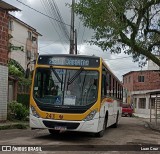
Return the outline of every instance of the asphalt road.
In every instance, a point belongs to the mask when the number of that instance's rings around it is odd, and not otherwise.
[[[86,133],[70,132],[66,133],[62,133],[58,135],[50,135],[47,130],[32,130],[28,129],[22,130],[19,129],[3,130],[0,131],[0,145],[22,145],[23,147],[27,145],[34,146],[42,146],[46,145],[47,147],[46,148],[50,147],[50,152],[45,151],[41,152],[36,152],[39,153],[45,153],[44,154],[52,152],[52,153],[108,153],[125,153],[119,151],[117,145],[129,145],[126,147],[130,148],[130,145],[148,145],[146,146],[153,144],[158,145],[159,143],[159,152],[160,150],[160,133],[158,132],[153,131],[148,128],[144,127],[145,124],[142,119],[138,118],[122,117],[119,123],[118,128],[107,128],[105,135],[101,138],[97,138],[92,134]],[[110,144],[112,149],[114,147],[114,151],[105,151],[97,152],[99,151],[94,152],[93,150],[86,151],[84,152],[84,147],[92,149],[93,148],[99,148],[99,149],[103,148],[105,149]],[[140,152],[142,153],[160,153],[155,150],[156,151],[146,151],[144,150]],[[138,152],[133,151],[131,152],[125,152],[126,153],[140,153]],[[70,152],[67,152],[67,146]],[[19,152],[11,152],[14,153],[21,153]],[[59,149],[63,149],[60,152]],[[5,152],[0,152],[1,153],[7,153]],[[104,145],[102,146],[97,146],[99,145]],[[81,145],[82,146],[77,146],[77,145]],[[22,152],[25,153],[29,153],[27,152]]]

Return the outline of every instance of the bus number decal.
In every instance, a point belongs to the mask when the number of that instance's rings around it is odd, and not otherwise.
[[[55,115],[54,114],[46,113],[46,119],[54,119],[55,117]]]

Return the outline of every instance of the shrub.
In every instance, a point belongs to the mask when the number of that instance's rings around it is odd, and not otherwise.
[[[15,101],[14,101],[8,104],[8,119],[11,120],[15,119],[18,120],[26,120],[29,114],[29,109],[28,109],[23,105],[22,104]]]
[[[30,95],[28,94],[17,94],[17,101],[24,105],[25,107],[29,108],[29,101]]]

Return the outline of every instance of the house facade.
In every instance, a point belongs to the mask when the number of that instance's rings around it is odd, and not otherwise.
[[[160,91],[160,71],[158,70],[146,70],[144,71],[132,71],[128,73],[123,75],[123,79],[124,91],[124,102],[129,103],[134,105],[134,107],[135,113],[140,114],[150,115],[150,101],[153,110],[155,107],[154,98],[150,98],[150,93],[156,92]]]
[[[25,73],[25,71],[29,62],[34,60],[37,58],[38,54],[38,36],[42,36],[41,34],[37,32],[34,28],[17,18],[12,15],[9,15],[9,20],[8,24],[9,30],[8,28],[9,38],[9,52],[8,56],[9,60],[10,61],[14,62],[21,70],[21,71]],[[17,80],[11,80],[13,79],[9,80],[8,93],[8,102],[10,102],[13,100],[17,100],[17,94],[24,94],[29,93],[29,87],[26,87],[22,85],[17,85]],[[28,65],[28,66],[30,69],[31,72],[34,68],[34,64],[33,64]]]
[[[9,11],[19,11],[19,9],[2,1],[0,1],[0,121],[5,121],[7,117],[7,107],[8,89],[8,65],[7,67],[8,61],[8,27],[9,15]]]
[[[12,59],[19,63],[23,68],[25,70],[26,70],[28,62],[36,59],[38,54],[38,36],[42,36],[34,28],[20,20],[15,17],[11,15],[9,15],[9,52],[9,59]],[[30,70],[32,70],[34,69],[34,65],[30,65]]]
[[[159,66],[153,62],[153,61],[149,59],[148,62],[148,70],[160,70],[160,66]],[[156,57],[160,59],[160,56],[156,55],[158,56]]]

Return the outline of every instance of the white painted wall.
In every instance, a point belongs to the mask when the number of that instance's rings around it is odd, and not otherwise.
[[[8,67],[0,65],[0,121],[6,120],[7,118],[7,105],[6,101],[7,103],[7,99],[8,95],[7,97],[8,91]]]
[[[150,95],[142,92],[145,92],[143,91],[138,92],[142,94],[137,94],[132,97],[137,98],[136,107],[137,108],[134,108],[135,113],[137,114],[141,114],[145,115],[149,117],[150,116],[150,112],[149,103]],[[139,108],[139,98],[146,98],[146,108],[145,109]],[[155,113],[155,109],[151,109],[153,110],[151,111],[153,115],[152,115],[153,117]],[[158,114],[160,114],[159,111]]]
[[[23,68],[25,69],[26,67],[26,40],[28,36],[28,29],[26,27],[14,20],[13,21],[13,29],[10,33],[13,37],[14,38],[10,39],[10,43],[11,43],[15,46],[23,46],[24,48],[24,52],[23,52],[19,50],[11,50],[11,58],[15,60],[20,63]]]
[[[148,70],[159,70],[160,68],[158,65],[153,62],[154,61],[149,60],[148,63]]]
[[[35,33],[26,26],[22,24],[14,19],[10,19],[13,21],[13,29],[9,31],[9,35],[10,34],[14,37],[10,39],[9,42],[15,46],[19,46],[17,47],[23,46],[24,50],[25,51],[18,50],[14,50],[12,49],[10,53],[10,58],[16,60],[26,71],[27,63],[28,63],[27,58],[27,50],[31,51],[31,60],[34,60],[34,53],[38,53],[38,44],[34,41],[32,42],[31,40],[29,44],[28,42],[30,41],[26,41],[28,40],[28,31],[30,31],[32,32],[32,36],[36,37],[38,40],[37,34]]]

